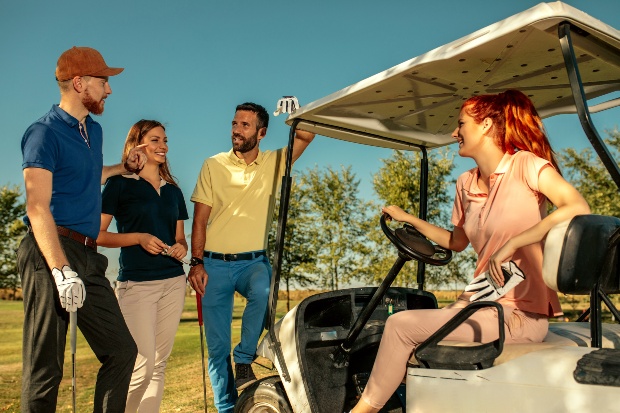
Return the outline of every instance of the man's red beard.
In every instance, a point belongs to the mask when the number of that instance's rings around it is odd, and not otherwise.
[[[92,98],[87,89],[84,91],[84,95],[82,99],[82,103],[87,110],[91,113],[95,115],[101,115],[104,110],[104,103],[103,99],[98,101]]]

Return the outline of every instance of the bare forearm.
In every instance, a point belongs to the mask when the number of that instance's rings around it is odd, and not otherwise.
[[[112,248],[125,247],[135,245],[140,245],[139,237],[142,233],[116,233],[105,231],[100,231],[99,235],[97,239],[97,244],[103,247]]]
[[[590,209],[585,201],[575,203],[561,207],[546,217],[537,224],[516,236],[509,241],[515,250],[528,245],[542,241],[553,227],[558,224],[571,219],[577,215],[590,214]]]
[[[204,251],[206,240],[206,226],[201,223],[194,220],[192,225],[191,246],[191,257],[203,257]]]
[[[117,175],[125,174],[128,172],[122,164],[115,164],[117,165],[103,166],[102,170],[102,174],[101,183],[103,186],[109,177]]]
[[[409,223],[412,225],[422,234],[435,243],[444,248],[456,251],[461,251],[466,247],[468,243],[461,240],[456,236],[454,231],[450,231],[427,222],[412,215]]]
[[[49,268],[61,268],[65,265],[70,265],[62,248],[60,242],[55,222],[50,211],[39,211],[29,208],[28,215],[35,239],[40,250]]]

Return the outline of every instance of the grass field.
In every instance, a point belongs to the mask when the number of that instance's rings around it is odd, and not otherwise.
[[[185,307],[175,341],[175,345],[166,370],[166,381],[162,412],[204,412],[200,344],[200,332],[197,317],[195,297],[186,297]],[[21,368],[21,353],[23,310],[22,302],[0,300],[0,330],[2,334],[0,341],[0,412],[20,412]],[[79,332],[76,358],[77,368],[77,410],[81,412],[92,411],[92,403],[96,373],[100,364]],[[68,345],[65,360],[65,376],[61,385],[58,402],[58,412],[71,412],[71,353]],[[586,297],[563,297],[563,308],[572,321],[587,307]],[[242,298],[236,298],[233,321],[233,344],[239,341],[241,314],[246,301]],[[275,374],[270,368],[271,364],[268,360],[258,359],[254,369],[259,377]],[[440,307],[454,299],[454,292],[435,292]],[[207,375],[207,393],[209,411],[216,412],[212,402],[212,394]],[[277,318],[281,317],[286,311],[286,300],[279,299]],[[292,295],[291,308],[300,300],[306,293]],[[614,302],[619,302],[615,297]]]

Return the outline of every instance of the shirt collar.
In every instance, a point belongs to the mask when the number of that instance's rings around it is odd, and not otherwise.
[[[482,192],[479,188],[477,182],[478,180],[479,168],[477,167],[473,169],[468,181],[465,186],[465,190],[472,196],[487,196],[487,194]],[[505,174],[508,170],[512,162],[513,154],[505,153],[499,163],[495,170],[491,175],[491,188],[498,176]]]
[[[132,173],[133,174],[123,175],[122,176],[122,177],[131,179],[140,180],[141,178],[138,174]],[[166,185],[167,183],[167,181],[160,177],[160,188]]]
[[[237,157],[233,149],[231,149],[228,154],[229,159],[236,165],[249,166],[253,164],[260,165],[264,158],[264,152],[259,149],[259,151],[257,157],[253,162],[248,165],[246,164],[245,160],[242,159]]]
[[[76,118],[72,116],[64,110],[60,108],[58,104],[53,104],[52,109],[57,116],[66,123],[69,127],[73,128],[77,126],[79,122]],[[85,119],[86,124],[90,124],[93,121],[89,113]]]

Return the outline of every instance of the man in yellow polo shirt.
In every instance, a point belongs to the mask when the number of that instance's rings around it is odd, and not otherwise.
[[[232,124],[232,149],[228,152],[220,153],[205,160],[191,198],[194,208],[191,244],[192,259],[188,278],[192,286],[202,297],[204,325],[208,348],[208,369],[214,393],[214,403],[220,413],[233,412],[238,392],[257,379],[251,368],[260,335],[264,327],[272,270],[266,254],[267,240],[279,184],[285,169],[286,148],[273,151],[259,151],[259,143],[266,135],[269,119],[268,113],[262,106],[252,103],[238,105]],[[241,340],[234,350],[235,371],[234,382],[230,355],[233,301],[235,290],[248,300],[243,314]],[[313,133],[296,130],[292,160],[298,159],[314,137]]]

